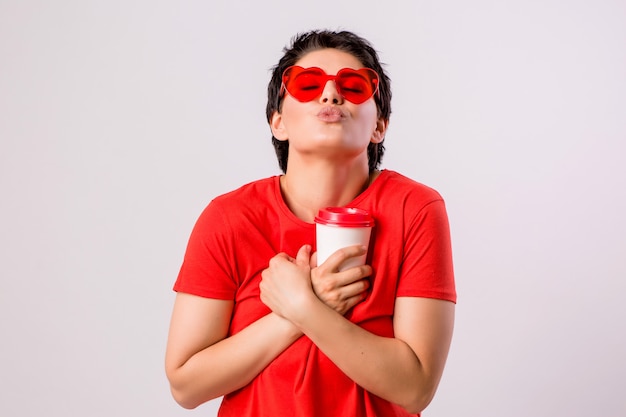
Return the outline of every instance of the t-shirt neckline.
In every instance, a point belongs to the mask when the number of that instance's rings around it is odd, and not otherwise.
[[[299,218],[290,210],[285,201],[281,191],[280,182],[281,175],[276,175],[273,180],[274,186],[274,193],[277,205],[286,217],[293,222],[301,226],[310,227],[314,227],[315,224],[307,222]],[[370,185],[344,207],[355,207],[362,203],[367,197],[375,191],[375,189],[381,186],[390,171],[382,169],[379,175],[374,179]]]

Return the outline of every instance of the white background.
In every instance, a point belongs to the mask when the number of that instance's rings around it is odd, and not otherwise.
[[[457,324],[450,357],[438,394],[424,415],[432,417],[625,416],[626,316],[622,293],[626,290],[626,91],[626,4],[623,0],[463,1],[339,1],[291,2],[282,1],[0,0],[0,416],[215,416],[218,399],[189,412],[178,407],[171,398],[162,366],[175,279],[193,223],[210,199],[250,181],[279,173],[263,112],[269,71],[294,33],[316,28],[350,29],[368,38],[377,47],[393,81],[393,110],[384,165],[440,190],[447,202],[451,224],[459,299]]]

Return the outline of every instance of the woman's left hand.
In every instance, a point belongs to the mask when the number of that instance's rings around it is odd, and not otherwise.
[[[259,286],[261,301],[275,313],[290,320],[295,313],[302,312],[302,306],[313,298],[317,299],[311,285],[311,245],[304,245],[298,252],[295,259],[284,253],[277,254],[270,260],[268,268],[262,272],[262,280]]]

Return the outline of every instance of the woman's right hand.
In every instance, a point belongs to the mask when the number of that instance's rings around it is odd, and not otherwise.
[[[367,249],[359,245],[355,245],[341,249],[332,254],[322,265],[316,266],[317,254],[314,254],[311,260],[312,267],[311,274],[311,280],[313,289],[318,298],[334,310],[343,315],[354,306],[366,298],[370,283],[368,278],[372,273],[372,268],[368,265],[364,265],[350,268],[343,271],[339,271],[340,265],[348,259],[364,255]]]

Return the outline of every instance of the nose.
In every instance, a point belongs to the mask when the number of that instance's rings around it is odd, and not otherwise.
[[[326,104],[343,104],[343,98],[337,90],[336,85],[334,80],[328,80],[325,85],[324,89],[320,97],[320,102]]]

